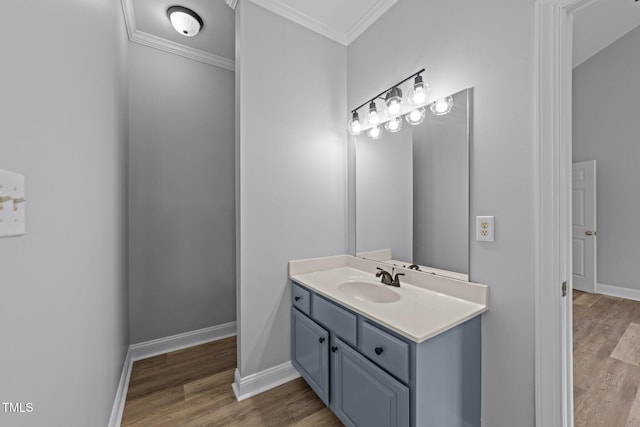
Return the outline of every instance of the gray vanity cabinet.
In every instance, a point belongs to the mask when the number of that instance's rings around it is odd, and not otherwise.
[[[365,426],[370,427],[409,427],[409,388],[405,386],[369,361],[338,338],[332,344],[332,407],[334,411],[344,424],[349,427]]]
[[[481,324],[478,316],[418,344],[361,315],[353,312],[341,304],[331,301],[300,285],[292,283],[292,363],[311,387],[348,427],[480,427],[481,357]]]
[[[295,308],[292,308],[292,363],[310,386],[322,400],[327,405],[329,405],[329,333]]]

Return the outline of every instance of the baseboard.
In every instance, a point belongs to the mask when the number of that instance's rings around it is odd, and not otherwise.
[[[236,335],[236,321],[224,324],[185,333],[131,345],[130,347],[132,354],[132,361],[135,361],[178,350]]]
[[[117,390],[108,426],[111,427],[119,427],[122,419],[133,362],[139,360],[209,342],[218,340],[236,335],[236,321],[224,324],[215,326],[185,333],[175,335],[146,342],[130,345],[126,355],[120,380]]]
[[[111,427],[120,427],[124,408],[126,400],[127,393],[132,367],[131,350],[129,347],[124,362],[123,367],[114,402],[108,426]]]
[[[237,368],[235,371],[235,382],[231,385],[237,400],[241,401],[283,384],[301,376],[289,361],[282,364],[242,378]]]
[[[596,283],[596,292],[601,294],[633,300],[640,301],[640,290],[610,285],[600,283]]]

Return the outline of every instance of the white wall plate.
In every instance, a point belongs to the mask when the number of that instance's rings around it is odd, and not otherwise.
[[[26,203],[25,190],[25,176],[0,169],[0,237],[9,237],[23,235],[26,231],[26,222],[25,207]]]

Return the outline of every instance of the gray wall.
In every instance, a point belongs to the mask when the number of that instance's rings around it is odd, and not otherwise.
[[[0,85],[0,167],[27,175],[27,234],[21,237],[0,239],[0,324],[2,328],[0,391],[0,402],[33,402],[34,411],[30,414],[6,414],[0,407],[0,426],[94,426],[107,425],[127,347],[126,239],[127,43],[121,4],[110,0],[76,1],[22,0],[3,4],[3,17],[28,17],[28,25],[21,19],[4,19],[0,31],[0,49],[3,58]]]
[[[576,68],[573,74],[573,161],[596,160],[597,229],[598,233],[597,248],[597,282],[605,284],[640,290],[640,282],[635,268],[638,260],[640,232],[637,227],[637,218],[640,207],[638,188],[640,172],[637,162],[640,157],[640,121],[637,116],[640,108],[640,26]]]
[[[534,426],[534,237],[523,231],[534,219],[533,52],[534,1],[526,0],[502,0],[450,2],[442,1],[404,0],[399,2],[348,48],[348,108],[352,108],[397,81],[423,67],[428,68],[425,78],[432,86],[433,99],[470,87],[474,87],[471,166],[471,206],[472,224],[476,215],[496,215],[496,241],[492,243],[470,241],[470,280],[490,285],[490,311],[483,316],[483,424],[490,427]],[[347,109],[344,109],[343,122],[347,121]],[[472,225],[470,235],[474,235],[476,227]]]
[[[346,148],[345,116],[346,94],[346,48],[249,2],[240,2],[236,11],[237,81],[239,85],[239,133],[237,137],[239,189],[239,259],[238,295],[240,336],[239,370],[242,377],[290,361],[290,290],[287,277],[287,262],[292,259],[333,255],[345,252]]]
[[[141,45],[130,43],[130,149],[129,153],[130,299],[130,329],[131,343],[137,343],[225,323],[235,321],[235,257],[234,152],[234,73],[229,71]]]

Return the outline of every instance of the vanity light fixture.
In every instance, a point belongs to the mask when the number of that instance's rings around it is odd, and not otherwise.
[[[172,6],[167,11],[167,15],[169,18],[174,29],[182,35],[189,37],[194,37],[200,32],[203,26],[203,22],[198,14],[190,9],[180,6]]]
[[[439,99],[433,102],[430,106],[431,111],[434,115],[439,116],[448,114],[452,110],[453,104],[453,98],[450,96],[443,98]]]
[[[420,107],[415,109],[410,112],[405,116],[408,123],[412,125],[416,125],[421,124],[424,120],[426,116],[426,110],[422,107]]]
[[[351,135],[358,135],[363,132],[362,131],[362,125],[359,119],[359,116],[357,112],[353,112],[352,117],[349,122],[348,128]]]
[[[372,100],[369,105],[368,118],[368,123],[372,125],[376,125],[381,122],[380,121],[380,117],[378,113],[376,105],[374,100]]]
[[[430,89],[429,85],[424,82],[422,76],[419,75],[415,77],[414,84],[409,94],[409,103],[413,105],[421,105],[427,102]]]
[[[422,123],[426,113],[423,106],[427,104],[429,92],[429,86],[425,83],[421,74],[426,71],[423,68],[360,105],[351,111],[352,115],[348,123],[348,130],[351,135],[357,135],[365,131],[373,140],[382,137],[382,124],[390,132],[396,132],[400,130],[402,125],[402,117],[405,116],[407,122],[413,125]],[[414,83],[410,87],[408,99],[403,99],[402,85],[414,77]],[[368,105],[365,123],[359,120],[358,110]],[[381,115],[375,101],[379,99],[384,100],[386,108]],[[416,108],[407,113],[405,108],[407,104]]]
[[[390,132],[392,133],[400,131],[403,123],[402,117],[398,116],[390,120],[384,124],[385,128]]]
[[[385,101],[389,115],[393,117],[398,115],[400,113],[402,106],[402,91],[398,87],[394,87],[386,94]]]
[[[382,130],[380,126],[379,125],[375,125],[368,130],[368,136],[372,139],[379,139],[382,135]]]

